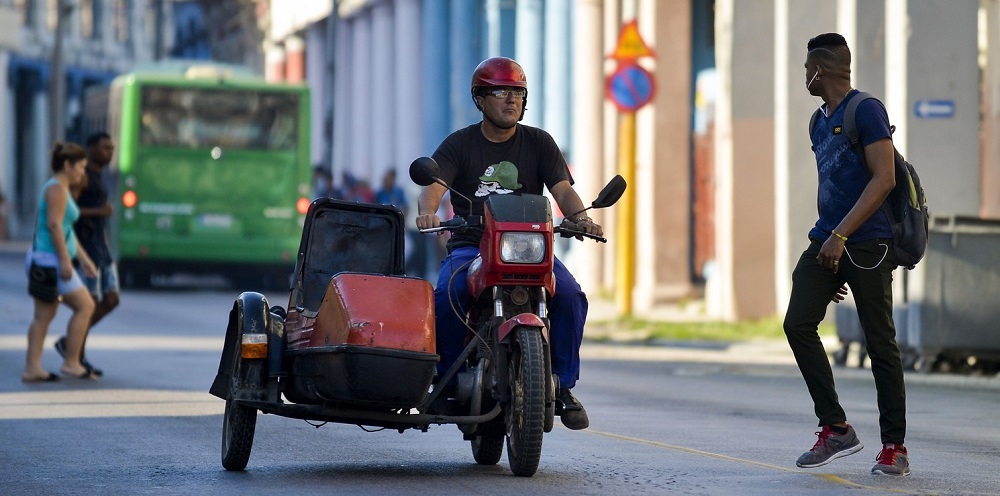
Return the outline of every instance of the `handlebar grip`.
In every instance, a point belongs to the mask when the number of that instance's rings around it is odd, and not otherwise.
[[[561,226],[557,226],[554,231],[560,235],[560,236],[569,238],[578,237],[586,237],[602,243],[606,243],[607,239],[601,236],[590,234],[584,231],[580,231]]]
[[[440,222],[439,227],[428,228],[419,230],[420,233],[433,233],[443,231],[452,231],[466,226],[466,219],[459,216],[457,216],[449,220]]]
[[[441,222],[440,226],[444,228],[460,227],[466,223],[465,219],[459,216],[456,216],[449,220]]]

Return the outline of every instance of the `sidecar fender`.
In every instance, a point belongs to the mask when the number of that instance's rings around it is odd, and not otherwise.
[[[268,303],[265,297],[259,293],[253,292],[243,292],[235,301],[229,317],[219,369],[216,377],[209,391],[213,395],[223,399],[228,399],[230,395],[230,389],[234,362],[240,353],[242,338],[242,333],[266,333],[268,329],[268,320],[269,314]]]
[[[548,329],[545,323],[541,318],[534,314],[528,313],[522,313],[511,318],[501,324],[498,330],[498,341],[503,342],[516,326],[538,327],[541,331],[543,341],[549,343]]]

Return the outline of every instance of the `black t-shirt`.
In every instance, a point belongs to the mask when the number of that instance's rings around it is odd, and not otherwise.
[[[108,265],[112,261],[106,241],[105,234],[108,221],[108,217],[98,216],[81,216],[74,224],[74,230],[79,241],[90,257],[98,268]],[[108,191],[103,182],[101,173],[86,167],[87,187],[81,192],[80,197],[75,201],[80,208],[97,208],[106,204],[108,200]]]
[[[485,197],[494,194],[542,194],[543,186],[550,189],[561,181],[573,182],[566,161],[551,135],[543,130],[517,123],[513,137],[503,143],[492,143],[484,137],[478,123],[454,132],[445,139],[432,156],[440,167],[440,178],[455,190],[472,200],[472,215],[484,216]],[[465,233],[455,233],[449,242],[450,249],[468,246],[478,246],[482,235],[482,229],[471,229]],[[453,195],[451,201],[456,215],[465,217],[470,214],[469,203]]]

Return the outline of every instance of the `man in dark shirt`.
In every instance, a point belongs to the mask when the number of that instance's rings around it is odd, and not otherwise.
[[[80,210],[80,218],[73,226],[79,242],[90,256],[97,270],[97,276],[92,278],[80,271],[81,276],[95,301],[96,307],[88,327],[88,331],[119,304],[119,283],[116,264],[110,253],[108,235],[108,222],[114,210],[108,200],[108,191],[102,179],[102,172],[110,162],[115,149],[110,136],[104,132],[90,134],[86,142],[88,157],[85,182],[73,192]],[[81,363],[99,377],[103,372],[89,363],[81,352]],[[65,336],[56,342],[56,349],[63,355],[65,348]]]
[[[797,460],[798,467],[812,468],[860,451],[863,446],[846,418],[835,388],[831,366],[817,330],[830,301],[842,299],[838,292],[846,284],[853,291],[876,385],[882,447],[871,473],[889,475],[909,475],[910,471],[904,440],[906,428],[903,372],[892,316],[892,273],[896,266],[890,223],[880,207],[894,186],[894,155],[886,109],[875,99],[865,100],[856,107],[856,121],[860,150],[853,145],[843,131],[846,104],[860,92],[852,88],[850,75],[851,53],[843,36],[829,32],[809,40],[805,69],[806,86],[811,95],[821,97],[824,102],[814,128],[810,130],[817,166],[819,183],[818,200],[819,218],[809,233],[810,245],[801,255],[793,272],[792,289],[784,324],[784,331],[812,399],[821,430],[812,449]]]
[[[541,129],[518,124],[524,114],[527,91],[526,77],[521,66],[509,58],[496,57],[482,61],[473,73],[471,88],[473,100],[483,116],[482,121],[454,132],[441,143],[433,157],[440,167],[440,178],[457,191],[472,200],[471,208],[465,201],[451,201],[456,215],[464,217],[470,215],[483,216],[485,200],[489,195],[516,194],[540,194],[547,188],[563,212],[579,212],[585,207],[572,186],[573,181],[564,158],[552,137]],[[557,289],[549,303],[552,368],[559,381],[555,408],[565,426],[574,430],[588,428],[589,420],[583,406],[570,392],[579,377],[579,353],[588,306],[586,295],[560,260],[556,259],[553,268]],[[462,320],[451,308],[454,301],[464,313],[472,303],[466,285],[469,262],[478,255],[482,230],[469,229],[466,233],[454,234],[448,244],[449,254],[442,263],[435,291],[437,350],[441,358],[439,370],[445,372],[462,352],[466,328]],[[441,221],[436,212],[447,188],[433,183],[423,190],[418,201],[417,228],[424,229],[439,226]],[[579,214],[573,220],[580,230],[601,236],[603,229],[584,214]]]

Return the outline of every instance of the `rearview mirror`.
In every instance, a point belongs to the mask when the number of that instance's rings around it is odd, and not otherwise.
[[[409,169],[409,174],[412,181],[420,186],[428,186],[433,183],[437,182],[440,172],[439,166],[433,158],[429,157],[419,157],[412,162]]]
[[[592,204],[591,208],[605,208],[614,205],[621,197],[625,191],[627,186],[626,182],[621,175],[615,175],[602,190]]]

